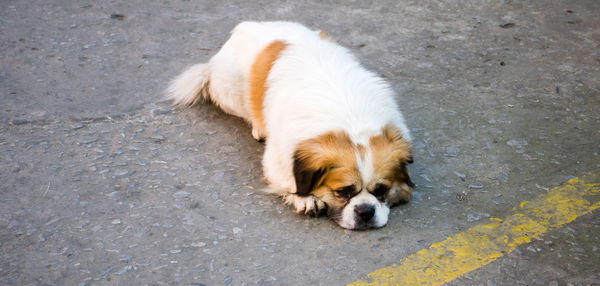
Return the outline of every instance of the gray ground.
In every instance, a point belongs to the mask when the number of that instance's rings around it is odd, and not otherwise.
[[[600,16],[600,1],[427,1],[219,1],[115,1],[3,0],[0,7],[0,285],[342,285],[477,224],[487,222],[489,217],[503,217],[510,208],[572,178],[600,169]],[[206,61],[228,37],[229,30],[241,20],[294,20],[324,30],[355,52],[364,64],[392,83],[415,139],[415,163],[409,168],[417,185],[413,202],[393,209],[387,227],[368,231],[345,231],[326,218],[309,218],[297,215],[277,198],[263,194],[260,161],[263,145],[253,140],[247,124],[207,104],[191,110],[172,110],[160,97],[169,80],[191,64]],[[449,284],[458,285],[600,285],[600,216],[596,211],[510,254]]]

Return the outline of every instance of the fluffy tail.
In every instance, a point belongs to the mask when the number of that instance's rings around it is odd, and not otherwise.
[[[202,99],[209,98],[208,87],[210,71],[209,66],[206,62],[202,64],[197,64],[190,67],[171,81],[165,93],[168,100],[172,100],[174,105],[187,106],[192,106],[199,102]]]

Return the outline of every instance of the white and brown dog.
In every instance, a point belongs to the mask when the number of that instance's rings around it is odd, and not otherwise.
[[[266,144],[263,162],[264,173],[270,185],[269,192],[280,195],[300,213],[315,215],[325,212],[343,228],[354,229],[383,226],[388,222],[389,207],[411,199],[413,185],[408,174],[406,164],[412,163],[410,135],[394,98],[393,90],[380,77],[362,67],[349,50],[336,44],[324,32],[311,30],[297,23],[285,22],[243,22],[235,27],[230,38],[209,62],[192,66],[172,81],[166,95],[178,105],[190,106],[205,98],[209,98],[226,112],[243,118],[251,124],[253,137],[258,140],[265,139]]]

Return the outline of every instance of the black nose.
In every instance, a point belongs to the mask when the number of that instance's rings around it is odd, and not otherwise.
[[[357,216],[361,218],[362,221],[366,223],[367,222],[371,220],[375,213],[375,209],[372,205],[362,204],[364,205],[359,205],[355,207],[354,211]]]

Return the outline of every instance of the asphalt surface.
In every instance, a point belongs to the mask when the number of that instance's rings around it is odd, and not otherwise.
[[[281,1],[31,1],[0,2],[0,285],[343,285],[493,217],[501,217],[510,209],[572,178],[600,170],[600,2],[592,0],[572,1],[483,1],[476,4],[459,1],[334,1],[317,2]],[[325,31],[356,54],[363,64],[391,82],[414,138],[415,162],[409,169],[416,184],[414,200],[391,211],[387,227],[365,231],[345,231],[325,217],[313,218],[297,215],[278,198],[262,193],[261,155],[264,146],[252,138],[247,124],[207,104],[188,110],[173,109],[161,99],[169,80],[191,64],[205,62],[217,51],[235,25],[244,20],[291,20]],[[596,211],[448,284],[453,285],[600,285],[600,215]]]

